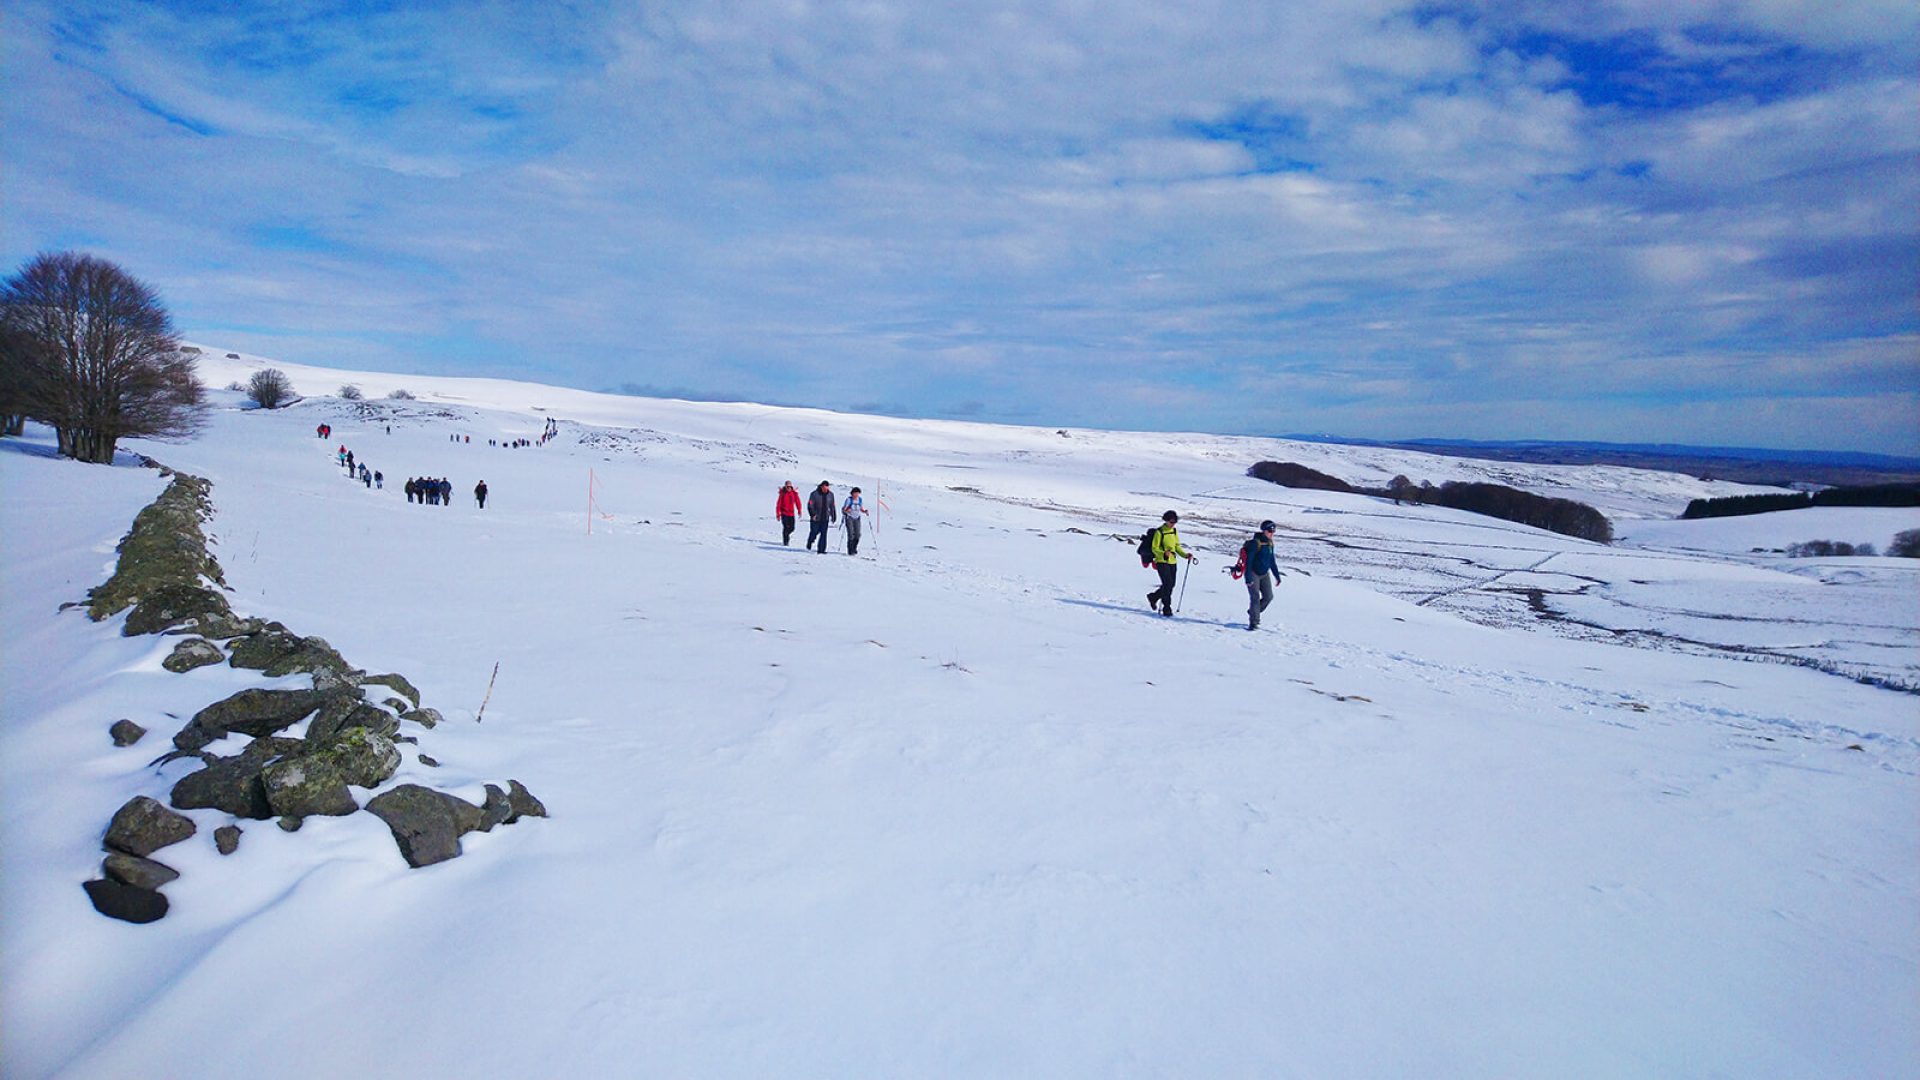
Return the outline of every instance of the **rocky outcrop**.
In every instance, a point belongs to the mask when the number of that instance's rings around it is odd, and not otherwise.
[[[231,615],[226,598],[211,586],[225,586],[219,566],[208,553],[202,524],[212,513],[207,480],[175,473],[171,484],[156,500],[141,511],[119,546],[115,572],[107,582],[89,592],[88,613],[97,622],[134,606],[123,632],[129,635],[153,633],[184,624]]]
[[[375,789],[391,780],[403,761],[398,744],[418,741],[398,733],[404,721],[432,729],[445,719],[438,710],[422,706],[420,692],[408,677],[394,672],[371,675],[353,666],[325,639],[297,634],[280,623],[235,614],[219,590],[226,584],[200,525],[212,514],[207,481],[163,470],[174,482],[140,515],[122,542],[113,578],[88,594],[88,613],[98,621],[131,608],[123,633],[191,633],[173,647],[161,666],[182,673],[225,660],[235,669],[257,670],[270,679],[306,672],[312,688],[255,687],[243,689],[198,711],[173,737],[175,749],[152,762],[155,768],[186,758],[199,758],[200,767],[176,780],[168,799],[179,810],[217,811],[241,820],[275,820],[281,829],[294,833],[310,815],[347,815],[361,809],[353,789]],[[194,821],[143,795],[122,806],[107,830],[103,877],[83,883],[97,911],[130,922],[150,922],[165,915],[169,903],[159,890],[180,875],[150,854],[195,834]],[[403,784],[370,799],[365,808],[385,820],[409,866],[428,866],[461,854],[460,836],[547,812],[517,780],[505,788],[488,783],[482,806],[417,784]],[[224,856],[237,851],[242,831],[230,822],[213,830],[215,848]],[[124,718],[109,729],[116,745],[130,745],[146,733],[142,726]],[[249,738],[239,751],[222,756],[208,749],[233,734]],[[391,690],[385,708],[366,701],[370,684]],[[284,733],[307,720],[301,739]],[[431,756],[420,754],[423,765],[438,766]]]

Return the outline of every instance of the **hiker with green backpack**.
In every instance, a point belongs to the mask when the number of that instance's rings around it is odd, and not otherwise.
[[[1170,510],[1163,514],[1163,525],[1149,532],[1143,540],[1141,553],[1143,558],[1150,554],[1153,568],[1159,573],[1161,587],[1148,595],[1149,608],[1169,617],[1173,614],[1172,603],[1178,578],[1178,560],[1184,557],[1190,563],[1196,558],[1181,542],[1176,529],[1179,514]]]

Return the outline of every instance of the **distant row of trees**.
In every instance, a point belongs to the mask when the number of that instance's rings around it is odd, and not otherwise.
[[[1748,515],[1818,506],[1875,507],[1920,507],[1920,484],[1908,483],[1885,484],[1831,487],[1812,493],[1772,493],[1691,500],[1681,515],[1681,519],[1698,519]]]
[[[0,284],[0,433],[20,435],[28,418],[53,426],[60,454],[85,462],[111,463],[119,438],[184,436],[198,429],[205,416],[205,392],[196,376],[194,355],[181,351],[167,311],[153,290],[109,261],[74,253],[42,253]]]
[[[1785,550],[1787,557],[1844,557],[1851,556],[1872,557],[1878,552],[1872,543],[1855,544],[1829,540],[1813,540],[1789,545]],[[1897,532],[1886,552],[1887,556],[1905,558],[1920,558],[1920,528]]]
[[[1504,485],[1476,482],[1447,482],[1437,487],[1428,481],[1417,485],[1404,475],[1396,475],[1385,489],[1362,487],[1296,463],[1263,461],[1248,469],[1249,476],[1288,487],[1391,498],[1397,503],[1432,504],[1493,517],[1601,543],[1610,543],[1614,535],[1610,521],[1599,510],[1574,500],[1543,496]]]

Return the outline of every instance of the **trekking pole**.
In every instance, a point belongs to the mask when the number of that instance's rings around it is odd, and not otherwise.
[[[1179,598],[1176,602],[1175,607],[1176,612],[1180,610],[1183,604],[1186,585],[1190,578],[1191,570],[1194,560],[1190,557],[1187,562],[1186,570],[1182,576],[1180,594]]]

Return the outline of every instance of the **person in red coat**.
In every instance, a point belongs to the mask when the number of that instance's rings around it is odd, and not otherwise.
[[[798,516],[802,507],[802,503],[794,484],[787,480],[779,491],[776,503],[776,517],[781,522],[783,546],[789,546],[791,536],[795,530]]]

